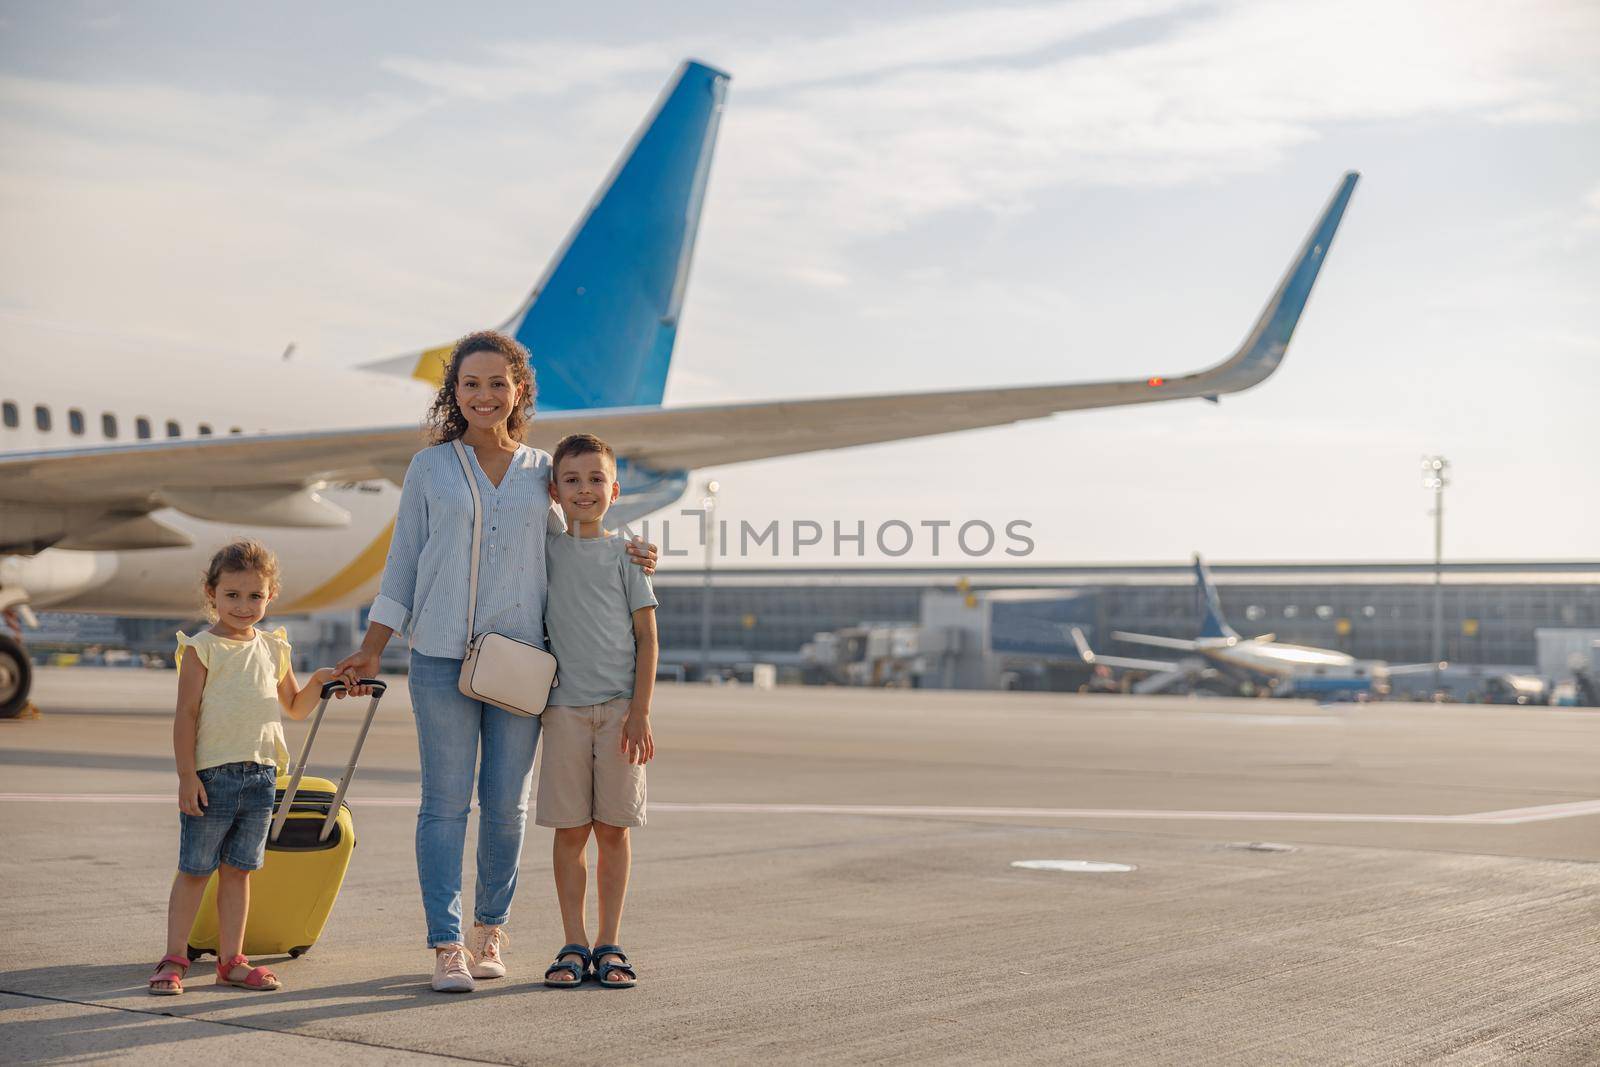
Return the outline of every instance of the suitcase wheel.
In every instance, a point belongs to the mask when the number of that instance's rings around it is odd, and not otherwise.
[[[187,945],[187,958],[192,962],[196,961],[206,955],[209,950],[197,948],[192,945]]]
[[[297,958],[303,955],[309,951],[312,946],[306,945],[291,948],[289,952],[290,958]]]

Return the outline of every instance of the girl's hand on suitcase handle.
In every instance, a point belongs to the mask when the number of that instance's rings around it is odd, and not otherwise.
[[[203,807],[209,803],[203,784],[197,774],[191,773],[180,777],[178,801],[181,813],[200,818],[203,814]]]

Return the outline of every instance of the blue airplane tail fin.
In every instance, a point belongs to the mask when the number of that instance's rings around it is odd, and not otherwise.
[[[536,375],[537,405],[541,410],[568,410],[659,405],[663,398],[729,75],[692,59],[679,68],[527,298],[502,328],[530,350]],[[366,370],[407,375],[439,385],[452,343],[364,364]]]
[[[1227,622],[1222,613],[1219,598],[1208,570],[1197,553],[1194,558],[1194,567],[1201,622],[1199,638],[1227,638],[1238,639],[1239,635]]]
[[[728,78],[725,73],[693,60],[682,64],[522,308],[505,327],[533,354],[540,409],[560,410],[659,405],[663,397]]]

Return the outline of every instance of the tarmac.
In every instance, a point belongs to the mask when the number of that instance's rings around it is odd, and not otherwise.
[[[329,1058],[342,1063],[951,1062],[1218,1064],[1600,1063],[1600,924],[1594,892],[1600,869],[1600,712],[1574,710],[841,689],[663,686],[656,704],[649,826],[635,833],[635,871],[621,940],[641,970],[636,990],[546,990],[538,980],[562,939],[549,878],[548,831],[530,825],[507,955],[513,973],[462,997],[432,993],[412,845],[417,787],[415,737],[403,683],[384,702],[350,795],[360,843],[323,939],[302,959],[268,958],[286,987],[268,995],[212,986],[201,963],[182,998],[150,998],[144,981],[159,954],[177,839],[170,731],[175,674],[86,668],[41,670],[34,693],[43,718],[0,723],[0,1061],[11,1063]],[[341,702],[331,712],[312,766],[337,777],[360,706]],[[1014,867],[1032,860],[1086,861],[1129,868],[1102,872]]]

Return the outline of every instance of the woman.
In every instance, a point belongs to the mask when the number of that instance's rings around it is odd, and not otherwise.
[[[362,647],[334,668],[349,683],[378,674],[382,651],[395,632],[406,631],[411,643],[409,686],[418,734],[422,790],[416,837],[417,860],[430,946],[437,952],[431,988],[444,992],[471,992],[477,979],[504,976],[505,925],[514,895],[540,720],[466,698],[457,687],[469,640],[466,621],[473,519],[472,495],[451,443],[459,438],[468,447],[483,509],[476,628],[544,647],[545,533],[549,517],[550,454],[521,443],[533,410],[534,378],[527,351],[511,337],[485,330],[459,340],[429,414],[433,445],[416,454],[406,473],[390,549]],[[474,916],[469,942],[463,940],[461,897],[463,854],[476,763],[480,814]],[[655,548],[630,546],[636,562],[653,571]]]

